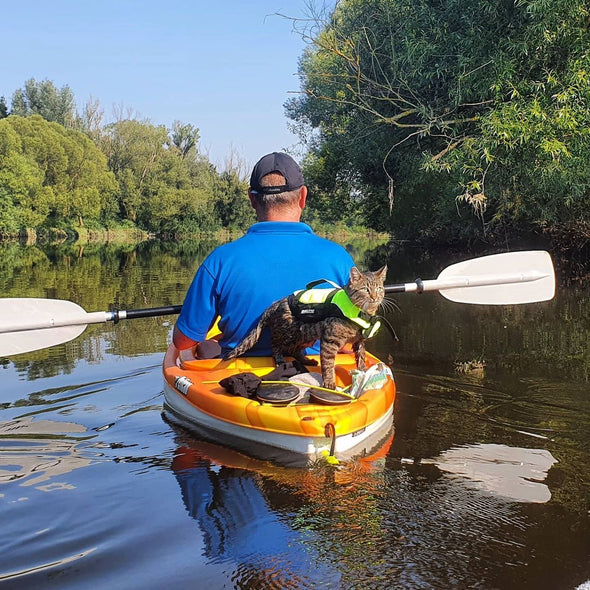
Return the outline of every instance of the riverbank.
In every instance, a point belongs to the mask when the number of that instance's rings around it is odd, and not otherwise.
[[[107,228],[91,229],[80,227],[75,229],[49,228],[25,228],[16,234],[0,234],[0,242],[18,242],[24,245],[72,243],[83,245],[89,243],[137,243],[153,238],[148,232],[135,228]]]
[[[393,248],[414,247],[431,252],[447,251],[468,252],[482,252],[487,250],[546,249],[561,258],[573,257],[580,261],[590,261],[590,224],[583,221],[549,227],[503,228],[488,229],[485,233],[465,235],[455,233],[449,228],[434,235],[400,239],[386,232],[380,232],[360,226],[346,227],[339,223],[334,225],[312,224],[315,234],[342,243],[352,244],[358,242],[380,245],[391,244]],[[69,228],[26,228],[15,234],[0,233],[0,242],[18,242],[24,245],[69,243],[82,245],[91,244],[134,244],[152,240],[167,242],[183,242],[213,240],[221,243],[236,239],[244,234],[244,230],[223,228],[187,234],[171,234],[157,235],[130,225],[117,227],[101,228],[76,227]]]
[[[0,234],[0,242],[12,242],[17,241],[24,245],[60,243],[68,242],[73,244],[102,243],[137,243],[154,239],[164,241],[180,242],[206,239],[224,242],[236,239],[245,234],[243,230],[225,228],[188,234],[172,234],[156,235],[135,227],[97,228],[76,227],[64,229],[58,228],[26,228],[15,234]],[[366,228],[346,228],[339,225],[334,227],[324,226],[316,231],[317,235],[337,241],[341,241],[361,239],[381,244],[389,241],[392,237],[385,232],[379,232]]]

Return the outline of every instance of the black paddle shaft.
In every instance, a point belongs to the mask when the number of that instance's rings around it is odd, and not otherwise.
[[[386,293],[402,293],[406,292],[406,284],[394,284],[392,285],[384,285],[384,289]],[[422,283],[421,279],[416,279],[416,283],[418,286],[418,292],[420,292],[420,284]]]
[[[178,305],[174,306],[169,306],[153,308],[124,310],[114,310],[110,313],[114,314],[112,320],[116,323],[121,319],[133,319],[178,314],[182,310],[182,305]]]
[[[168,306],[152,308],[124,310],[111,310],[113,315],[112,320],[116,323],[121,319],[135,319],[149,317],[155,317],[167,315],[179,314],[182,308],[182,305],[176,305],[172,306]],[[400,284],[396,285],[385,285],[385,291],[389,293],[395,292],[400,293],[405,291],[405,284]]]
[[[182,308],[182,305],[176,305],[172,306],[168,306],[152,308],[124,310],[112,310],[112,321],[117,322],[122,319],[134,319],[179,314]],[[405,290],[405,284],[399,284],[397,285],[385,285],[385,291],[389,293],[403,293]]]

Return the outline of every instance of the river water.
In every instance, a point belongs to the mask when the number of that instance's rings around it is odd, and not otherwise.
[[[519,306],[475,306],[453,303],[434,293],[395,296],[396,310],[388,314],[400,340],[396,344],[385,331],[370,342],[369,349],[392,364],[398,387],[394,431],[372,456],[349,461],[336,468],[317,462],[305,467],[253,457],[171,425],[162,416],[163,390],[161,363],[175,317],[148,318],[89,328],[72,343],[0,360],[0,519],[2,525],[1,588],[321,588],[588,588],[590,576],[589,478],[590,474],[590,296],[587,286],[559,264],[557,296],[553,301]],[[37,246],[0,245],[0,295],[4,297],[43,297],[73,300],[89,311],[151,307],[180,303],[194,272],[214,242],[184,244],[142,244],[138,246]],[[437,254],[359,242],[346,243],[362,268],[389,264],[388,283],[433,278],[447,265],[475,255],[462,253]]]

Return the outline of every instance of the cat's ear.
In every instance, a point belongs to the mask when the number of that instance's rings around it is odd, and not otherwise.
[[[387,265],[384,265],[382,268],[375,272],[375,273],[379,279],[385,281],[387,273]]]
[[[361,278],[362,274],[357,267],[352,267],[350,271],[350,280],[353,281],[357,281]]]

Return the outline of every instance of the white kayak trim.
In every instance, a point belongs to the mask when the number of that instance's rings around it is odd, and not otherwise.
[[[247,441],[280,449],[312,457],[319,456],[331,449],[332,439],[328,437],[319,437],[291,434],[278,433],[252,426],[242,426],[221,419],[204,412],[188,401],[184,396],[165,381],[164,386],[165,405],[170,411],[169,415],[173,421],[177,421],[182,425],[191,424]],[[368,452],[374,448],[376,435],[380,434],[385,435],[392,425],[394,403],[379,419],[359,430],[340,436],[336,431],[335,453],[340,455],[344,454],[349,455],[357,453]],[[370,446],[364,444],[371,440]]]

